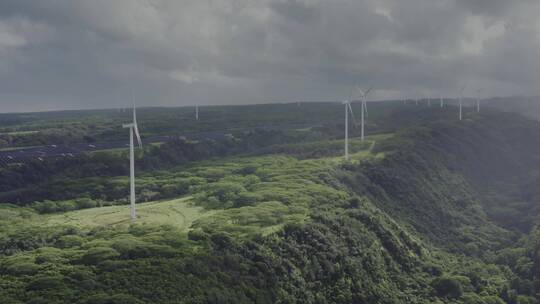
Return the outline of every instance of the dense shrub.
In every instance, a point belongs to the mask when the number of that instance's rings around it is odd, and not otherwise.
[[[94,208],[100,204],[98,201],[93,200],[89,198],[81,198],[72,200],[64,201],[51,201],[47,200],[42,202],[34,202],[29,206],[38,212],[43,214],[48,213],[63,212],[82,209]]]
[[[29,283],[26,290],[43,290],[47,289],[52,290],[50,289],[60,290],[64,287],[63,278],[63,276],[57,275],[50,276],[46,275],[41,275],[34,277]]]
[[[463,294],[463,289],[459,279],[453,277],[445,276],[434,279],[431,283],[432,287],[438,296],[442,297],[455,298],[460,298]]]
[[[97,264],[104,261],[118,257],[120,255],[117,251],[112,248],[108,247],[93,247],[88,250],[81,258],[81,262],[85,264]]]

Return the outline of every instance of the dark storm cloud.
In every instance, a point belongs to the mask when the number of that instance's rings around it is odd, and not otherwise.
[[[540,24],[535,15],[540,8],[538,1],[472,0],[237,0],[79,0],[3,0],[0,6],[0,111],[67,108],[88,108],[122,106],[130,103],[129,96],[132,89],[140,105],[183,105],[197,103],[215,104],[307,100],[333,100],[347,97],[353,84],[376,86],[378,98],[434,94],[455,95],[460,84],[469,83],[469,94],[474,94],[476,87],[483,87],[487,95],[538,94],[536,82],[540,79],[539,64]]]

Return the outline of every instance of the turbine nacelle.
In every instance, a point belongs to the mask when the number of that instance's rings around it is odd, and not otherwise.
[[[371,91],[372,91],[373,87],[371,87],[364,91],[365,90],[360,89],[360,87],[358,86],[356,86],[356,89],[364,101],[365,99]]]

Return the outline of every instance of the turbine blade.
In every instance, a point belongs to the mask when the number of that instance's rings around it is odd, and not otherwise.
[[[140,148],[142,148],[142,143],[140,135],[137,124],[134,125],[134,130],[137,140],[139,147]]]
[[[367,102],[364,101],[363,104],[363,110],[365,111],[366,115],[367,118],[369,116],[367,106]]]
[[[357,125],[353,110],[352,111],[352,107],[350,103],[346,104],[348,105],[348,108],[351,114],[352,120],[353,118],[353,124],[356,126]]]
[[[140,135],[138,128],[137,120],[136,115],[136,110],[134,106],[133,111],[133,126],[134,130],[137,140],[139,147],[142,148],[142,143]]]
[[[140,135],[138,128],[138,127],[135,123],[134,128],[134,130],[137,140],[139,147],[140,148],[142,148],[142,143]]]
[[[362,98],[365,94],[364,92],[357,84],[356,89]]]
[[[370,88],[366,90],[364,94],[364,97],[368,97],[367,96],[373,89],[373,87],[368,87]]]

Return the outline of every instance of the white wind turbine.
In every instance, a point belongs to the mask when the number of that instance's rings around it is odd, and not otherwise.
[[[441,94],[440,99],[440,107],[443,108],[444,104],[444,100]]]
[[[462,116],[463,100],[463,93],[466,87],[466,84],[464,84],[461,89],[460,91],[459,98],[459,120],[462,120]]]
[[[352,102],[350,100],[346,100],[342,102],[345,106],[345,139],[344,144],[345,156],[345,160],[348,161],[349,159],[348,139],[348,128],[349,124],[348,121],[349,111],[353,119],[353,121],[355,121],[354,116],[350,102]]]
[[[199,119],[199,109],[198,105],[195,105],[195,118],[197,122]]]
[[[476,103],[477,108],[477,112],[480,112],[480,95],[483,90],[482,88],[481,88],[477,90]]]
[[[363,142],[365,135],[364,137],[365,131],[364,133],[365,127],[365,115],[367,118],[368,114],[367,107],[367,103],[366,99],[368,95],[372,90],[373,88],[371,87],[365,91],[360,89],[357,85],[356,88],[362,99],[361,102],[362,102],[361,121],[361,139]],[[352,107],[351,109],[351,115],[352,113]]]
[[[135,198],[135,177],[134,154],[134,136],[136,136],[139,148],[142,148],[142,143],[139,132],[137,123],[135,106],[133,106],[133,122],[128,124],[124,124],[123,128],[130,128],[130,215],[132,220],[136,219]]]

